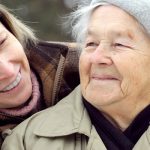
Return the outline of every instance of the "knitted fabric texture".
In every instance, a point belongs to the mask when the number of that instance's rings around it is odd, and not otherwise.
[[[106,3],[117,6],[118,7],[122,9],[131,15],[142,25],[143,25],[145,29],[146,29],[149,34],[150,32],[150,0],[92,0],[90,4],[91,5],[95,5],[99,6],[100,5],[104,5]]]

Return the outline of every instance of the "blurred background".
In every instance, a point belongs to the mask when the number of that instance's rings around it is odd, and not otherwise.
[[[77,2],[81,1],[79,0],[0,0],[0,3],[3,4],[13,11],[16,16],[24,22],[35,30],[36,34],[39,38],[43,40],[54,41],[72,41],[71,37],[64,32],[63,32],[60,18],[64,17],[66,15],[76,7]]]

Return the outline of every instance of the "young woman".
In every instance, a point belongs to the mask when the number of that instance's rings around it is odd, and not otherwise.
[[[17,125],[25,119],[37,112],[54,104],[59,100],[66,95],[79,83],[78,72],[78,56],[77,51],[67,44],[53,43],[40,42],[35,36],[31,29],[24,24],[13,15],[8,10],[4,5],[0,5],[0,146],[7,133],[10,133],[10,129],[14,128]],[[74,77],[74,81],[70,81],[70,77]],[[71,70],[68,69],[71,67]]]

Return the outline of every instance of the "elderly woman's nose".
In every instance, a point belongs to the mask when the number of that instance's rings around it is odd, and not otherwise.
[[[12,63],[8,61],[4,61],[0,60],[0,80],[11,77],[15,75],[15,69],[13,63]]]
[[[91,63],[98,64],[102,64],[111,65],[112,63],[112,59],[111,59],[109,50],[101,46],[98,46],[93,53],[89,54],[91,55],[90,58]]]

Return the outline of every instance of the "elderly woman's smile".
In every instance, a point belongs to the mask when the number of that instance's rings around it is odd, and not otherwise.
[[[97,85],[102,86],[106,86],[110,87],[111,84],[114,84],[119,82],[119,77],[116,75],[112,73],[91,73],[90,79],[89,83],[90,81],[90,84],[94,84],[96,87],[96,85],[99,86]],[[102,68],[101,70],[103,70]]]
[[[106,74],[99,75],[97,74],[93,74],[92,76],[91,74],[91,79],[98,80],[103,80],[101,81],[105,80],[103,81],[107,80],[105,81],[109,80],[107,81],[111,80],[109,81],[113,80],[117,80],[117,78],[115,76]]]
[[[93,74],[92,76],[91,74],[91,79],[96,80],[100,81],[98,80],[102,81],[106,81],[117,80],[117,78],[115,76],[106,74],[99,75],[97,74]]]

